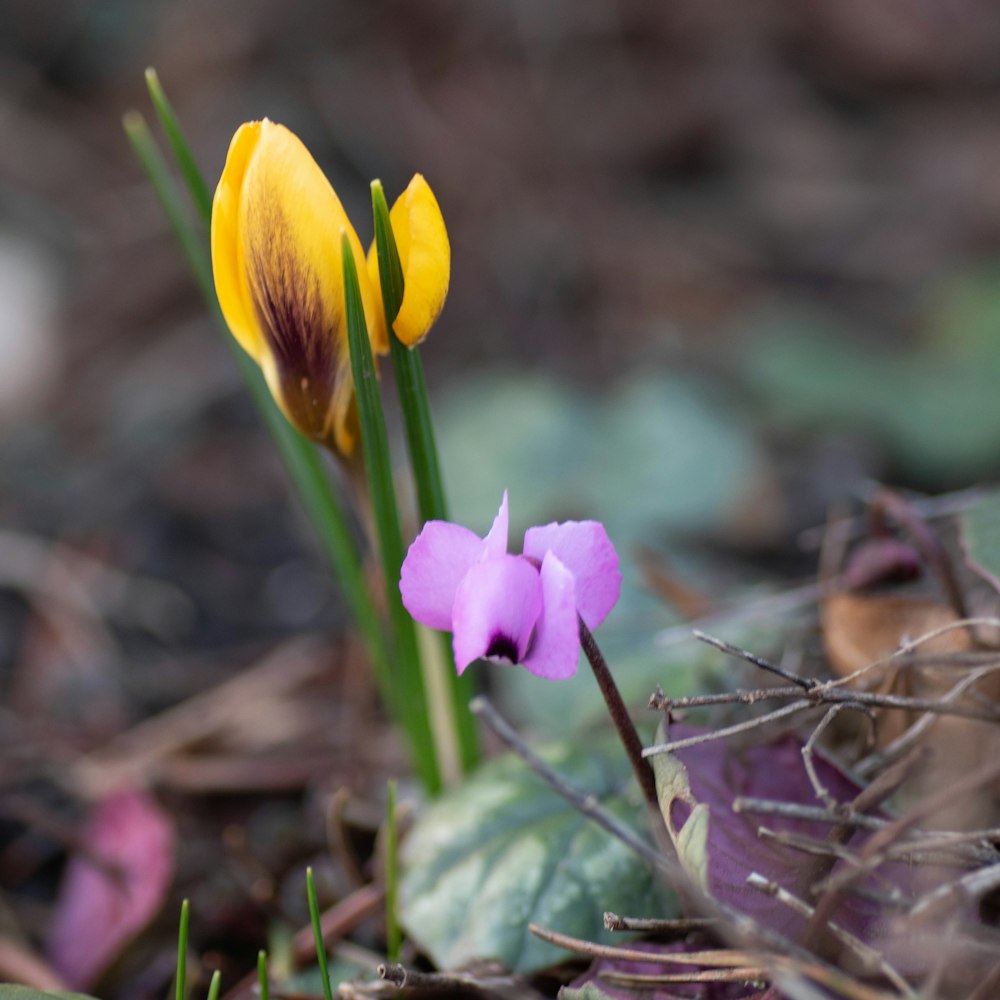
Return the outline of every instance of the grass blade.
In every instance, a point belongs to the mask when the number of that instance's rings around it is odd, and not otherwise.
[[[207,995],[206,1000],[218,1000],[220,994],[221,984],[221,970],[215,969],[212,974]]]
[[[186,986],[186,962],[189,934],[189,900],[184,899],[182,903],[179,925],[177,959],[175,979],[175,1000],[185,1000]]]
[[[267,954],[262,948],[258,953],[257,965],[259,988],[259,994],[260,1000],[269,1000],[269,985],[267,961]]]
[[[134,110],[126,112],[123,118],[123,127],[135,153],[144,169],[203,296],[217,308],[213,277],[203,234],[196,231],[186,213],[181,199],[171,176],[167,162],[163,157],[142,114]]]
[[[361,297],[355,260],[347,236],[343,232],[341,240],[346,316],[351,366],[359,417],[364,464],[368,482],[386,589],[386,599],[392,625],[398,662],[394,678],[396,701],[400,708],[402,721],[410,742],[414,764],[426,787],[434,794],[440,789],[442,779],[432,730],[414,622],[403,607],[399,589],[400,570],[403,558],[403,545],[395,494],[385,421]]]
[[[396,781],[388,780],[387,788],[385,854],[386,920],[387,957],[390,962],[398,962],[400,957],[402,936],[397,917],[396,907],[398,888],[398,872],[396,810]]]
[[[150,66],[145,72],[147,85],[154,108],[162,125],[183,177],[199,215],[206,223],[210,223],[212,208],[212,196],[180,127],[179,122],[161,84],[156,70]]]
[[[311,923],[313,931],[318,965],[320,970],[324,995],[324,1000],[332,1000],[332,988],[330,982],[326,950],[324,942],[312,867],[307,867],[306,874],[307,897]]]

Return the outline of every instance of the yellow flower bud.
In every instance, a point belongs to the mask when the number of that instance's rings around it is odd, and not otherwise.
[[[301,141],[289,129],[266,120],[242,124],[233,138],[214,200],[211,228],[211,252],[216,289],[222,312],[236,340],[261,368],[275,400],[290,422],[309,438],[333,447],[345,457],[353,452],[357,431],[347,340],[340,234],[345,229],[357,265],[366,320],[374,353],[385,353],[388,347],[381,304],[368,281],[363,248],[335,192]]]
[[[393,329],[400,341],[411,348],[422,340],[439,316],[447,295],[450,277],[450,244],[442,215],[434,195],[423,176],[417,173],[390,209],[390,220],[404,278],[404,294],[400,309],[393,323]],[[376,294],[381,294],[376,249],[374,241],[368,253],[368,273]]]

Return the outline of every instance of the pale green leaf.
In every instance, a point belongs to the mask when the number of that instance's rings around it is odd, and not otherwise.
[[[602,924],[604,910],[665,917],[676,911],[676,905],[637,855],[561,799],[517,757],[505,756],[487,764],[455,791],[440,799],[418,822],[404,844],[399,916],[408,934],[440,968],[456,968],[475,959],[495,958],[514,971],[526,972],[542,968],[567,957],[565,952],[531,935],[528,923],[591,940],[612,941]],[[622,821],[644,825],[644,809],[623,751],[616,743],[593,739],[581,746],[556,745],[545,749],[541,755],[573,785],[587,791]]]

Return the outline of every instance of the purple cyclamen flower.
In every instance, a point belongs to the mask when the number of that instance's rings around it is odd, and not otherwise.
[[[617,601],[621,583],[617,554],[602,524],[594,521],[552,523],[527,530],[521,557],[508,554],[508,499],[505,491],[497,517],[485,539],[457,524],[429,520],[413,543],[402,565],[400,587],[403,603],[415,620],[432,628],[452,632],[455,661],[459,675],[475,660],[483,657],[494,662],[520,664],[533,673],[551,680],[568,678],[576,672],[580,648],[578,615],[592,631],[602,622]]]

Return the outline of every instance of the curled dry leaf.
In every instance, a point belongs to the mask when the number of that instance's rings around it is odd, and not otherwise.
[[[960,619],[950,607],[932,600],[881,594],[838,593],[828,596],[822,606],[823,639],[828,659],[835,673],[843,677],[888,658],[908,642],[957,623]],[[968,668],[948,664],[947,657],[974,649],[972,630],[955,627],[919,644],[919,660],[901,658],[878,672],[866,672],[859,681],[883,693],[923,699],[942,699],[967,674]],[[922,741],[932,752],[927,767],[906,787],[916,798],[979,767],[1000,753],[1000,731],[995,727],[964,718],[937,716],[928,719]],[[947,814],[933,818],[932,825],[968,829],[993,825],[997,817],[996,795],[980,794],[950,808]],[[884,748],[919,720],[921,714],[881,708],[877,713],[876,744]],[[972,690],[975,697],[1000,701],[1000,671],[977,680]]]
[[[96,805],[82,832],[82,850],[69,861],[59,892],[46,949],[52,965],[71,987],[89,989],[123,949],[157,914],[171,882],[174,866],[174,832],[172,822],[145,793],[127,790],[106,797]]]
[[[838,676],[845,677],[897,652],[903,644],[959,621],[954,611],[946,605],[932,600],[880,594],[833,593],[824,600],[821,608],[824,648],[831,667]],[[920,645],[923,654],[963,652],[971,648],[971,638],[967,630],[956,627]]]

